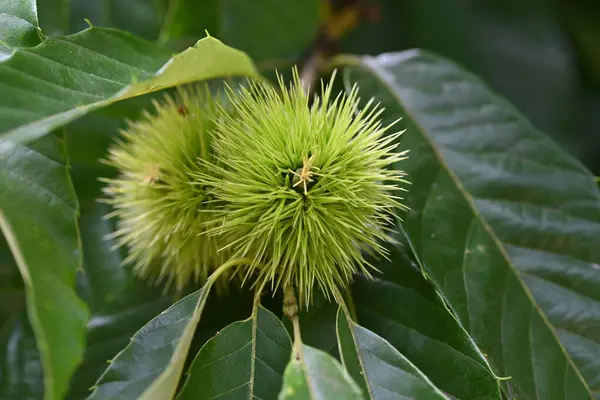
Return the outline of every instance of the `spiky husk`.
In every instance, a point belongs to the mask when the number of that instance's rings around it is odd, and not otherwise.
[[[383,126],[380,120],[382,110],[371,100],[360,110],[357,89],[333,99],[331,82],[311,105],[297,75],[289,89],[279,80],[281,95],[275,88],[263,83],[253,82],[239,92],[228,91],[228,97],[236,117],[225,116],[215,128],[213,135],[213,148],[215,155],[223,164],[216,165],[203,164],[208,172],[195,174],[197,185],[206,188],[220,204],[208,231],[213,235],[227,238],[228,244],[223,248],[236,257],[248,257],[254,259],[247,276],[257,271],[260,278],[269,279],[274,287],[291,284],[296,287],[302,304],[309,304],[316,282],[327,297],[333,293],[334,287],[346,286],[358,270],[370,277],[368,264],[362,253],[386,255],[383,242],[389,240],[388,234],[396,209],[404,207],[397,196],[405,174],[390,165],[405,159],[405,152],[397,152],[398,138],[402,132],[389,133],[390,126]]]
[[[125,262],[132,264],[135,272],[141,277],[159,282],[166,281],[167,288],[174,284],[179,290],[191,281],[204,281],[210,272],[227,259],[227,253],[218,250],[221,246],[217,237],[204,234],[204,225],[207,215],[199,210],[210,210],[209,196],[201,186],[191,184],[190,174],[205,171],[203,165],[198,163],[198,157],[208,163],[212,162],[210,131],[215,123],[216,106],[207,87],[198,87],[191,89],[179,89],[177,99],[168,96],[161,102],[154,102],[155,113],[145,112],[140,120],[130,123],[110,150],[106,163],[115,167],[119,173],[117,179],[104,179],[108,184],[104,191],[114,210],[108,217],[117,217],[117,228],[113,235],[119,246],[125,246],[130,250]]]

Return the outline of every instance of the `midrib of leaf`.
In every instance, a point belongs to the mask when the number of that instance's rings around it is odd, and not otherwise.
[[[18,14],[21,19],[25,20],[34,26],[38,25],[37,9],[36,4],[36,0],[5,0],[1,8],[5,14],[15,16]]]
[[[175,349],[174,356],[169,362],[165,370],[139,398],[142,400],[150,400],[155,399],[157,393],[165,394],[165,399],[170,399],[174,396],[177,383],[182,372],[185,360],[187,356],[187,350],[190,344],[195,330],[206,302],[210,288],[206,288],[201,294],[198,301],[200,305],[194,312],[191,322],[186,327],[182,336]]]
[[[177,389],[191,343],[211,289],[215,281],[224,271],[237,265],[248,263],[248,259],[230,259],[214,271],[202,288],[180,300],[149,322],[133,336],[130,343],[120,352],[115,356],[110,365],[96,382],[94,391],[88,399],[99,399],[121,397],[125,395],[139,399],[153,400],[158,399],[170,400],[174,397]],[[158,332],[162,335],[167,334],[173,339],[158,346],[152,342],[153,336]],[[132,365],[146,362],[143,368],[136,368]],[[185,327],[178,327],[184,321]],[[120,383],[114,386],[115,381]]]
[[[357,357],[361,371],[361,378],[367,390],[368,398],[373,399],[374,397],[372,391],[371,384],[365,372],[365,368],[363,360],[358,351],[358,345],[355,333],[351,325],[353,321],[343,296],[336,290],[334,294],[339,306],[337,318],[335,319],[339,319],[339,313],[343,312],[348,322],[350,334],[355,348],[357,352]],[[338,338],[338,344],[340,357],[345,368],[348,369],[344,360],[344,354],[341,342]],[[339,322],[336,321],[336,332],[339,339]]]
[[[305,360],[304,351],[304,345],[299,341],[297,346],[295,342],[292,352],[297,351],[299,355],[301,368],[310,394],[311,399],[318,399],[315,392],[312,381],[309,376]]]
[[[364,381],[367,392],[370,399],[376,399],[372,391],[370,378],[365,367],[361,348],[356,338],[356,328],[367,330],[354,322],[351,317],[344,302],[340,302],[339,305],[337,328],[339,337],[339,321],[340,315],[345,316],[348,326],[352,341],[360,367],[361,380]],[[430,387],[431,391],[436,393],[440,398],[448,400],[450,399],[444,394],[415,366],[402,354],[398,352],[398,357],[415,370],[413,371],[402,370],[403,372],[408,373],[420,379]],[[396,369],[400,369],[396,366],[388,363],[384,360],[380,358],[374,353],[369,352],[380,361],[385,364]],[[348,369],[344,360],[341,342],[338,342],[340,347],[340,353],[345,367]],[[392,345],[384,339],[379,337],[383,341],[388,345],[390,349],[394,349]],[[380,386],[384,389],[390,391],[387,388]],[[376,335],[373,332],[367,331],[374,335]],[[393,393],[397,395],[399,393]]]
[[[455,352],[462,357],[469,358],[485,367],[488,371],[492,371],[492,369],[485,358],[481,353],[475,342],[472,339],[459,321],[457,323],[458,327],[469,337],[469,343],[472,347],[474,354],[469,354],[463,349],[459,349],[452,346],[451,344],[443,342],[440,337],[434,337],[422,332],[415,326],[406,322],[402,323],[402,324],[396,321],[390,316],[359,304],[359,310],[363,309],[367,312],[376,317],[384,320],[394,325],[399,329],[405,329],[422,335],[429,340],[434,341],[446,347],[447,349]],[[398,283],[382,280],[382,285],[391,287],[395,286],[398,287]],[[481,356],[478,358],[474,358],[475,354]],[[374,278],[377,280],[380,278]]]
[[[573,362],[570,355],[566,350],[559,339],[555,330],[544,313],[536,303],[532,294],[520,275],[508,254],[504,245],[499,239],[479,210],[470,194],[465,189],[455,172],[451,169],[442,156],[434,142],[420,123],[418,118],[413,115],[411,110],[397,94],[392,83],[386,78],[386,74],[382,71],[373,63],[363,63],[359,58],[352,56],[340,56],[337,62],[341,64],[351,65],[367,69],[373,73],[386,89],[391,96],[396,100],[418,129],[420,134],[424,138],[435,157],[438,164],[444,172],[446,172],[456,187],[468,204],[471,212],[485,230],[488,235],[502,256],[510,271],[519,284],[521,289],[527,297],[531,305],[532,309],[534,309],[554,338],[568,364],[578,377],[580,382],[585,388],[590,396],[593,397],[592,391],[578,369]],[[422,270],[425,270],[417,250],[413,245],[412,241],[407,237],[408,242]],[[531,322],[528,327],[531,336]],[[504,351],[506,345],[502,344]],[[466,285],[463,290],[466,292]]]
[[[477,78],[457,71],[446,62],[425,57],[416,64],[406,63],[408,77],[416,75],[412,66],[430,68],[435,87],[455,91],[459,99],[455,103],[448,94],[442,93],[438,104],[427,91],[423,79],[414,85],[399,75],[398,94],[413,92],[428,102],[444,106],[440,113],[407,96],[408,102],[426,126],[450,168],[454,169],[465,189],[469,192],[480,212],[504,246],[510,259],[555,331],[575,365],[592,390],[599,388],[600,366],[600,338],[596,332],[600,322],[600,305],[596,288],[600,280],[600,274],[594,266],[600,261],[597,242],[600,231],[600,197],[592,175],[581,163],[567,154],[552,140],[539,132],[512,106],[503,102]],[[549,382],[542,377],[551,368],[539,368],[545,354],[544,349],[531,343],[533,365],[538,382]],[[529,335],[536,335],[535,326],[542,323],[534,318]],[[566,334],[567,329],[582,335],[580,340]],[[540,385],[539,397],[545,398],[550,394]],[[504,327],[510,342],[511,321]],[[504,312],[511,314],[510,295]],[[515,290],[516,282],[511,282],[509,288]],[[579,379],[573,374],[567,382]],[[557,374],[552,374],[554,380],[561,379]],[[449,105],[454,111],[447,115]],[[511,351],[506,351],[507,357],[512,357]],[[391,67],[397,74],[400,69]]]
[[[187,352],[187,348],[189,345],[213,281],[209,281],[206,285],[198,291],[189,295],[160,314],[155,319],[175,308],[181,306],[182,302],[197,297],[194,309],[192,316],[187,323],[169,359],[160,373],[156,376],[148,375],[141,377],[134,376],[133,378],[125,376],[119,376],[121,381],[126,381],[130,384],[150,378],[149,384],[137,398],[140,399],[171,399],[175,391]],[[110,365],[98,379],[91,394],[87,399],[105,398],[109,398],[103,385],[112,383],[114,378],[109,377],[114,364],[124,358],[129,358],[132,344],[136,339],[142,330],[140,330],[134,336],[129,344],[124,348],[110,361]],[[116,393],[112,393],[111,397],[121,396],[122,388]],[[138,345],[144,345],[143,337]],[[143,329],[154,321],[154,319],[145,325]],[[137,359],[136,362],[144,362],[144,359]],[[126,363],[131,363],[131,360],[126,360]],[[109,388],[108,393],[112,392]],[[172,325],[173,321],[168,324]]]
[[[23,97],[28,96],[39,99],[45,97],[52,101],[53,105],[37,105],[30,103],[26,106],[5,105],[0,107],[7,109],[7,115],[14,115],[5,122],[6,129],[0,136],[0,151],[10,150],[15,144],[30,141],[47,133],[92,111],[118,101],[198,80],[206,80],[219,77],[246,76],[260,79],[254,64],[244,53],[224,45],[216,39],[209,37],[202,39],[194,46],[164,62],[168,55],[165,50],[128,34],[112,29],[91,27],[82,32],[62,38],[48,38],[37,47],[30,49],[18,49],[7,59],[0,63],[0,81],[6,85],[11,74],[19,74],[21,78],[16,85],[11,83],[5,90],[5,96],[21,96],[19,103],[24,104]],[[58,85],[63,76],[44,79],[46,90],[28,93],[32,87],[40,87],[39,77],[20,69],[18,65],[32,65],[28,57],[41,58],[40,64],[53,64],[62,69],[61,73],[73,73],[69,87]],[[65,52],[70,48],[84,58],[96,61],[89,66],[77,58],[57,60],[45,54],[53,48]],[[108,39],[112,45],[120,46],[129,59],[117,59],[102,47]],[[156,68],[157,63],[161,63],[162,67]],[[58,91],[59,97],[54,96]]]
[[[8,24],[8,29],[0,33],[0,61],[9,56],[3,53],[2,47],[6,47],[9,51],[14,48],[35,46],[44,38],[39,27],[37,15],[36,0],[22,0],[14,1],[6,0],[0,6],[0,20],[4,21],[3,28]],[[19,26],[16,31],[14,24],[17,20]],[[34,37],[30,36],[35,32]],[[34,39],[32,41],[27,39]]]
[[[291,342],[283,326],[277,317],[260,305],[260,296],[255,296],[252,313],[249,318],[234,322],[221,330],[205,343],[194,359],[187,373],[187,378],[184,385],[177,398],[178,400],[203,398],[212,399],[235,393],[251,400],[261,398],[255,393],[257,378],[256,374],[257,362],[261,361],[269,370],[281,376],[284,370],[279,371],[277,361],[271,363],[258,357],[257,353],[258,339],[258,330],[261,329],[265,337],[270,341],[269,346],[277,346],[279,361],[288,360]],[[230,372],[228,367],[232,361],[245,367],[232,372],[232,381],[225,384],[218,378]],[[285,334],[287,348],[273,340],[269,334]],[[266,330],[259,328],[259,319],[262,315],[268,325],[264,325]],[[257,382],[264,385],[273,383],[264,381],[264,377]],[[269,392],[267,398],[273,397],[278,392]],[[218,383],[212,384],[214,378]],[[231,343],[235,343],[235,347],[231,347]],[[211,385],[208,389],[205,385]],[[249,352],[245,351],[250,348]]]
[[[254,397],[254,385],[256,362],[256,338],[258,326],[258,311],[260,304],[260,295],[262,291],[262,286],[257,292],[255,296],[251,318],[252,322],[251,341],[252,339],[251,362],[250,368],[249,391],[249,399],[252,400]]]
[[[398,263],[381,267],[383,276],[372,279],[357,278],[354,283],[358,319],[365,328],[389,342],[397,351],[420,371],[439,389],[458,398],[497,400],[501,398],[499,382],[488,362],[479,349],[473,339],[443,302],[438,292],[433,292],[431,297],[425,296],[423,292],[410,283],[404,284],[403,280],[406,276],[394,277],[394,271],[413,267],[409,265],[401,265],[397,254],[391,253],[391,259]],[[412,317],[395,315],[392,310],[403,307],[423,310],[419,313],[414,313]],[[434,328],[419,327],[420,321],[432,321]],[[404,292],[410,297],[388,297],[391,292],[399,293]],[[444,316],[432,312],[427,303],[436,307]],[[374,288],[366,294],[359,294],[367,287]],[[457,343],[456,337],[463,337]],[[461,368],[451,368],[458,364]],[[389,307],[376,305],[389,304]],[[447,324],[451,324],[452,328],[448,329]],[[410,272],[421,275],[418,271]],[[407,282],[412,281],[407,275]],[[446,368],[449,373],[443,373]]]
[[[309,372],[306,357],[307,350],[312,353],[311,360],[311,364],[317,357],[320,362],[313,365],[314,369],[319,369],[319,373],[324,373],[323,364],[327,364],[335,371],[333,376],[327,376],[326,379],[334,379],[345,383],[345,391],[337,394],[344,396],[343,399],[355,399],[362,398],[360,387],[339,363],[333,357],[321,350],[303,344],[299,331],[299,325],[294,325],[294,331],[298,333],[294,338],[294,342],[291,354],[291,358],[284,372],[283,385],[279,395],[280,400],[286,399],[289,396],[296,396],[293,387],[296,383],[294,371],[300,369],[303,379],[299,386],[305,387],[308,393],[309,399],[316,400],[324,399],[318,396],[319,393],[335,388],[336,385],[323,384],[319,379],[313,380]],[[296,314],[294,324],[298,323]],[[322,387],[315,387],[320,384]]]
[[[258,360],[256,353],[257,340],[258,320],[259,316],[258,315],[261,307],[260,302],[261,297],[266,281],[266,279],[256,292],[253,304],[253,309],[251,317],[252,323],[252,344],[251,359],[250,372],[249,387],[248,396],[249,400],[258,399],[260,398],[254,394],[255,380],[256,364]],[[263,361],[265,365],[269,364]],[[272,365],[268,367],[273,368]],[[266,331],[265,334],[266,337]]]
[[[44,373],[44,399],[56,399],[61,397],[65,391],[76,364],[80,361],[83,351],[84,324],[89,316],[88,311],[82,300],[77,297],[74,286],[75,270],[69,271],[65,277],[59,270],[55,275],[51,272],[46,277],[51,276],[52,280],[39,283],[42,279],[32,277],[31,264],[26,258],[22,249],[22,244],[13,228],[0,203],[0,230],[4,235],[19,270],[25,289],[27,314],[35,334],[36,343],[39,351]],[[49,327],[44,325],[40,316],[44,307],[56,299],[38,299],[39,284],[46,285],[62,285],[65,296],[70,297],[72,301],[69,305],[76,309],[72,316],[67,314],[72,310],[66,310],[68,327],[72,324],[74,319],[78,319],[81,323],[79,332],[68,332],[71,346],[81,353],[73,359],[65,360],[58,360],[54,354],[56,349],[48,345]],[[65,158],[64,164],[32,148],[27,148],[28,152],[34,153],[50,163],[64,167],[64,177],[67,188],[73,195],[72,203],[62,198],[52,191],[27,177],[13,171],[12,175],[19,175],[17,180],[27,180],[29,187],[48,194],[72,211],[73,215],[79,214],[79,206],[71,178],[68,172],[70,167],[63,136],[56,139]],[[82,245],[78,222],[74,217],[73,222],[77,245],[77,255],[75,255],[76,269],[80,269],[82,265]],[[72,369],[57,375],[54,367],[61,364],[72,365]],[[0,153],[0,159],[8,157],[8,153]],[[58,345],[55,337],[52,341],[53,345]],[[9,168],[5,172],[10,175]],[[48,213],[55,212],[51,208]],[[51,237],[53,232],[47,232]],[[45,271],[52,271],[48,267]]]
[[[187,325],[174,351],[174,355],[170,360],[165,369],[140,396],[139,400],[153,400],[157,398],[173,399],[185,362],[190,344],[204,308],[214,280],[210,278],[203,288],[198,299],[197,304],[191,319]]]
[[[18,19],[16,20],[22,21],[28,25],[34,28],[38,28],[38,26],[33,24],[29,21],[21,17],[14,15],[9,14],[4,12],[0,12],[0,16],[5,16],[11,18]]]

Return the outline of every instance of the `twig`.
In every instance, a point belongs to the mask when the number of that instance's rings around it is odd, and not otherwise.
[[[364,5],[362,0],[350,1],[339,10],[335,10],[331,9],[329,2],[325,1],[326,7],[324,12],[325,17],[318,36],[315,41],[309,49],[300,69],[300,81],[305,92],[310,95],[313,90],[324,64],[334,55],[338,43],[343,36],[358,26],[362,19],[370,20],[369,14],[369,8]]]
[[[228,261],[223,264],[219,267],[209,276],[208,280],[210,280],[214,283],[219,276],[228,269],[237,265],[247,265],[252,263],[252,259],[248,258],[236,258]]]
[[[300,80],[303,89],[309,96],[314,89],[315,83],[318,79],[321,67],[325,59],[324,52],[320,49],[316,49],[305,61],[301,69],[300,74]]]
[[[291,285],[287,285],[284,289],[283,310],[283,314],[290,319],[292,323],[294,332],[294,348],[300,346],[302,342],[301,337],[300,327],[298,315],[298,305],[296,297],[294,293],[293,287]]]

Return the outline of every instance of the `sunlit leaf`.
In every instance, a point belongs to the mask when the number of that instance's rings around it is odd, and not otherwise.
[[[170,54],[166,50],[121,31],[93,27],[72,36],[49,38],[35,48],[17,50],[6,60],[0,64],[0,85],[4,85],[3,94],[0,98],[0,151],[7,151],[18,143],[30,141],[82,116],[91,111],[118,101],[193,81],[232,76],[258,76],[253,63],[244,53],[229,47],[211,37],[200,40],[195,46],[169,59]]]

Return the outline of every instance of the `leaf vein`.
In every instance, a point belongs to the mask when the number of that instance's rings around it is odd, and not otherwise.
[[[58,65],[64,68],[69,71],[73,71],[81,73],[91,77],[111,83],[119,86],[120,89],[130,84],[130,82],[123,82],[112,79],[85,71],[62,63],[51,58],[42,55],[32,51],[23,49],[24,54],[32,55],[39,58],[43,59]]]
[[[251,345],[252,341],[250,341],[245,344],[232,352],[208,363],[203,365],[200,365],[196,368],[199,370],[209,367],[209,366],[219,362],[236,354],[243,350],[247,347]]]

